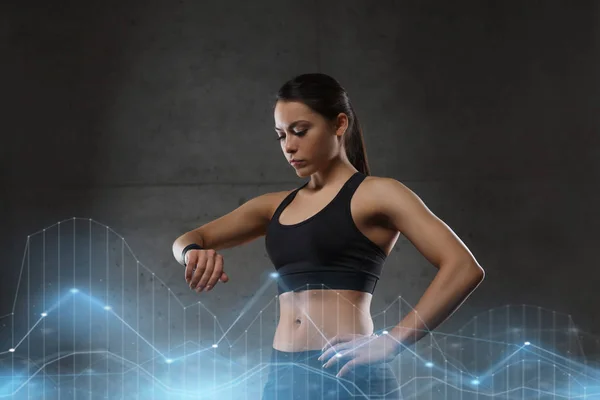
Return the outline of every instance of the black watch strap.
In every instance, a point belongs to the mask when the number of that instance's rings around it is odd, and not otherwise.
[[[199,245],[195,243],[193,243],[184,247],[184,248],[182,251],[182,257],[184,264],[184,266],[186,266],[185,261],[185,256],[187,251],[194,249],[198,250],[202,250],[203,248]]]

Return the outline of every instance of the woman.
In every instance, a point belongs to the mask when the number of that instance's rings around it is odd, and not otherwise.
[[[399,385],[388,363],[406,346],[418,340],[452,314],[484,278],[484,272],[470,252],[452,230],[433,214],[411,190],[395,179],[370,176],[361,129],[347,94],[336,80],[324,74],[303,74],[287,82],[279,91],[274,109],[275,127],[284,155],[299,177],[311,178],[302,186],[290,191],[268,193],[250,200],[232,212],[179,237],[173,245],[173,255],[185,267],[185,279],[196,292],[212,290],[218,281],[226,282],[230,279],[223,269],[223,259],[218,250],[241,245],[264,235],[268,254],[278,273],[280,317],[274,337],[269,376],[262,399],[400,399]],[[439,271],[412,312],[397,325],[382,335],[374,335],[370,310],[371,298],[384,263],[402,232]]]

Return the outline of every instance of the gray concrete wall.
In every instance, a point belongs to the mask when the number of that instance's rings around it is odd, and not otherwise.
[[[598,2],[470,2],[459,5],[443,2],[335,1],[311,4],[287,1],[237,2],[150,1],[17,4],[3,4],[2,119],[2,156],[0,316],[11,313],[28,235],[72,217],[89,218],[123,236],[137,258],[186,305],[200,301],[228,328],[249,298],[255,294],[271,270],[262,239],[242,247],[223,251],[230,282],[198,296],[187,289],[182,268],[172,259],[171,244],[177,236],[226,213],[255,195],[297,187],[302,183],[285,162],[273,131],[273,97],[280,85],[297,74],[316,71],[331,74],[348,90],[365,132],[366,145],[373,175],[393,177],[407,185],[461,237],[487,272],[486,280],[439,332],[454,332],[476,315],[507,304],[527,304],[572,315],[573,321],[585,331],[600,334],[598,246],[600,222],[597,206],[600,200],[599,13]],[[373,300],[372,312],[377,314],[400,296],[414,306],[436,272],[403,236],[389,257]],[[260,334],[247,337],[252,348],[270,349],[276,314],[273,309]],[[259,309],[276,295],[274,284],[261,295],[256,306],[228,335],[238,338]],[[149,280],[143,280],[135,301],[149,314]],[[182,332],[182,320],[174,320],[172,332]],[[10,318],[0,321],[8,327]]]

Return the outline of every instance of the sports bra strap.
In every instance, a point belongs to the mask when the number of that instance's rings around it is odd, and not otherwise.
[[[272,220],[278,220],[279,216],[283,210],[284,209],[292,202],[299,190],[306,186],[308,182],[303,185],[295,189],[286,196],[276,209],[271,219]]]

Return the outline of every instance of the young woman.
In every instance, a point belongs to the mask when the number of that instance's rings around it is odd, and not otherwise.
[[[226,282],[230,279],[223,269],[223,257],[216,251],[241,245],[264,235],[268,254],[278,273],[280,317],[274,337],[269,376],[262,399],[401,399],[399,385],[388,363],[405,347],[420,339],[451,315],[483,280],[484,272],[468,249],[446,224],[434,215],[410,189],[392,178],[370,176],[362,135],[358,120],[345,89],[329,75],[313,73],[300,75],[284,84],[278,93],[274,110],[275,128],[284,156],[299,177],[310,179],[303,185],[290,191],[268,193],[254,198],[227,214],[179,237],[173,244],[173,254],[179,263],[186,266],[185,278],[192,289],[210,291],[219,281]],[[412,312],[383,335],[374,335],[370,309],[371,299],[385,260],[395,244],[401,232],[439,271]]]

